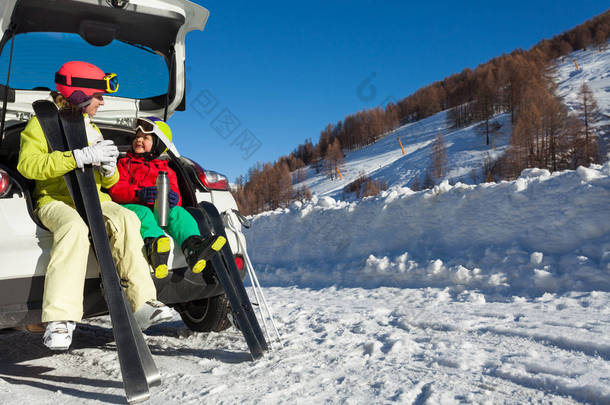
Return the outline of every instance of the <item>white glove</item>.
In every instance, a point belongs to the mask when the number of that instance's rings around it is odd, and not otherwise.
[[[119,155],[118,149],[112,140],[104,140],[96,144],[80,149],[73,150],[73,154],[78,168],[83,168],[87,163],[95,166],[99,166],[103,163],[107,163],[112,161],[116,161],[116,159]]]
[[[104,177],[111,177],[114,175],[116,168],[117,163],[115,159],[111,161],[107,162],[101,164],[101,172]]]

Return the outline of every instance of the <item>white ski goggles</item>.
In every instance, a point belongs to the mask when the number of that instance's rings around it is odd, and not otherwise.
[[[161,141],[167,148],[168,150],[172,152],[175,156],[180,157],[180,155],[175,146],[166,136],[153,121],[146,118],[138,118],[136,122],[136,132],[141,131],[145,134],[150,134],[154,133]]]

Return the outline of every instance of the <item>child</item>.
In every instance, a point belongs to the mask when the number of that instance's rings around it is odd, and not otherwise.
[[[168,165],[168,161],[158,159],[172,139],[171,129],[165,122],[156,117],[138,118],[136,125],[136,135],[126,156],[118,160],[119,181],[108,191],[114,201],[120,203],[137,214],[141,222],[141,235],[144,240],[148,257],[156,278],[165,278],[168,273],[167,261],[169,256],[170,240],[158,224],[156,216],[152,209],[155,201],[157,190],[155,186],[158,174],[163,171],[167,172],[170,184],[169,201],[170,207],[166,229],[168,233],[183,250],[188,265],[194,273],[200,273],[206,267],[206,261],[225,244],[226,240],[223,236],[211,235],[204,239],[200,234],[197,222],[182,206],[176,174]]]

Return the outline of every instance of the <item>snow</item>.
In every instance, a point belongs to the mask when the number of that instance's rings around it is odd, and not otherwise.
[[[283,337],[283,346],[252,363],[242,335],[233,328],[221,333],[193,333],[175,316],[173,321],[150,328],[145,335],[162,376],[162,386],[152,388],[149,404],[304,404],[333,403],[350,404],[395,403],[414,404],[610,404],[610,163],[556,173],[538,169],[526,169],[516,181],[475,185],[469,176],[489,156],[501,153],[508,146],[509,117],[496,117],[503,127],[493,138],[495,148],[488,148],[475,126],[454,131],[445,126],[444,111],[419,123],[407,125],[373,145],[349,154],[341,181],[331,181],[310,171],[306,182],[316,194],[312,200],[252,217],[252,228],[246,232],[248,248]],[[0,335],[0,403],[10,405],[124,403],[124,393],[108,316],[90,319],[78,325],[71,350],[65,353],[51,353],[41,344],[41,336],[18,331],[3,331]],[[586,79],[608,117],[608,84],[609,51],[578,51],[558,65],[557,76],[560,92],[568,101]],[[414,192],[406,186],[429,165],[430,143],[440,130],[449,146],[450,179],[427,191]],[[340,189],[363,172],[385,179],[391,188],[374,197],[343,201]],[[402,155],[395,137],[400,136],[408,154]],[[576,58],[582,71],[574,73],[572,58]]]
[[[502,403],[607,404],[610,400],[610,320],[609,294],[605,292],[546,294],[536,298],[509,297],[503,302],[486,302],[480,293],[473,291],[458,293],[436,288],[336,288],[310,289],[295,286],[266,288],[268,299],[275,304],[276,319],[283,334],[285,346],[254,363],[250,361],[243,338],[233,329],[222,333],[201,334],[187,331],[180,320],[156,326],[147,331],[147,339],[163,377],[163,386],[152,388],[150,404],[249,403],[295,404],[314,403],[498,404]],[[49,354],[40,343],[40,336],[17,332],[1,335],[0,400],[3,404],[33,403],[42,404],[123,403],[122,385],[108,317],[92,319],[77,329],[74,346],[69,353]]]
[[[252,260],[256,264],[262,284],[280,286],[296,284],[313,288],[322,288],[334,285],[371,288],[386,286],[406,288],[427,287],[462,289],[474,288],[489,294],[534,296],[547,292],[610,290],[610,220],[610,163],[551,174],[547,170],[527,169],[517,181],[472,185],[443,183],[427,191],[414,192],[407,188],[395,186],[377,196],[349,203],[325,196],[314,201],[258,215],[252,219],[252,229],[246,232]]]

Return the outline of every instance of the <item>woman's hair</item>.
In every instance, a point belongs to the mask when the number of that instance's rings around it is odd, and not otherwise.
[[[83,108],[79,107],[78,107],[71,103],[62,95],[59,92],[55,91],[51,91],[50,94],[54,102],[60,110],[63,110],[70,109],[74,112],[77,112],[82,113]]]

